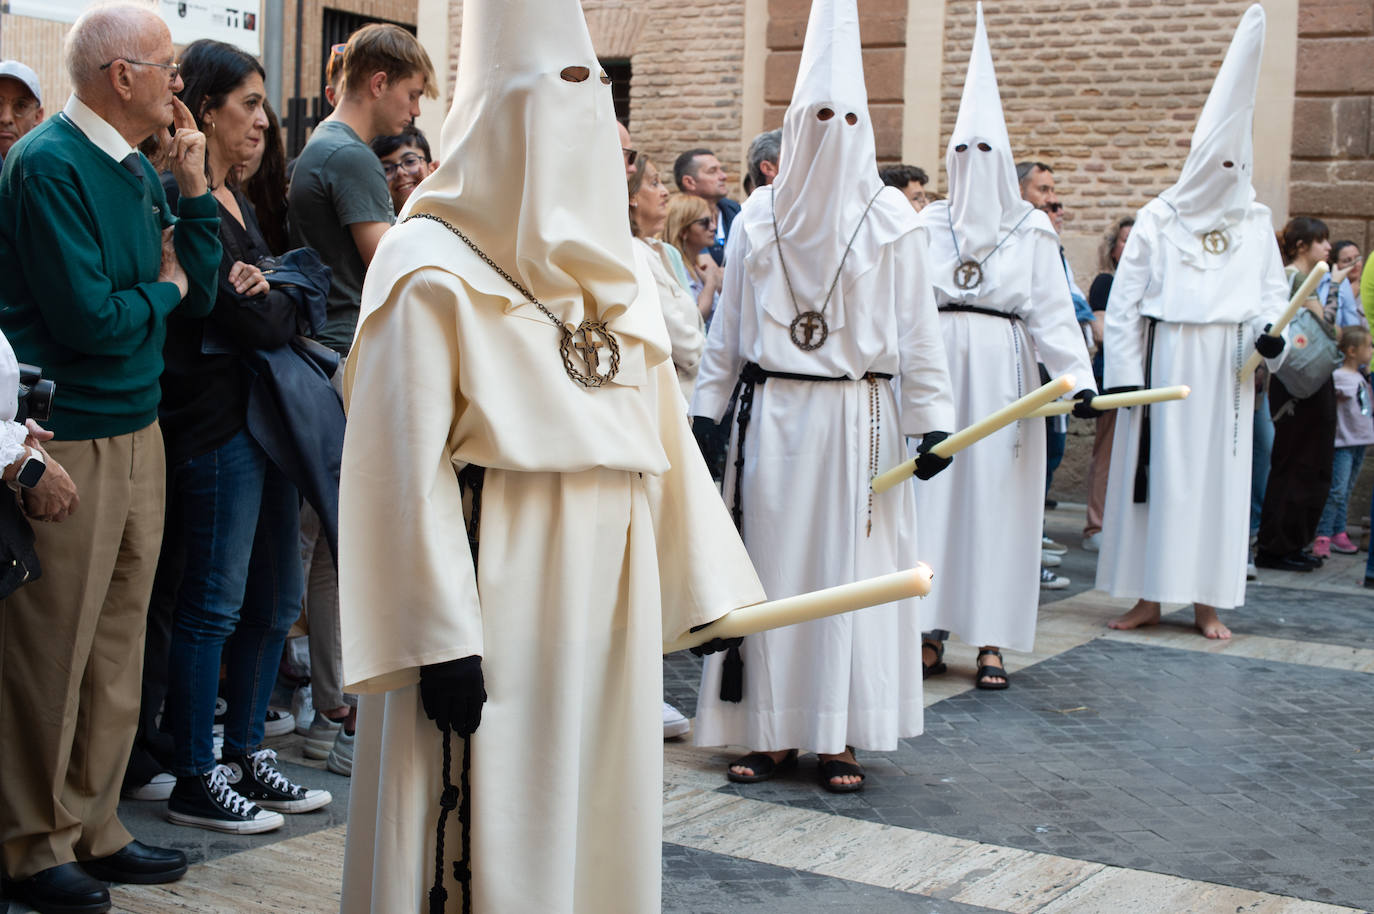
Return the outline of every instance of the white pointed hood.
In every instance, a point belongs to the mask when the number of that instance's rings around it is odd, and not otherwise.
[[[916,228],[913,210],[900,192],[883,186],[877,172],[874,133],[868,106],[856,0],[813,0],[797,79],[791,102],[784,118],[779,174],[768,193],[755,195],[760,199],[750,207],[746,227],[756,254],[774,246],[772,214],[775,210],[787,270],[802,311],[821,307],[852,236],[856,241],[843,267],[846,279],[870,270],[881,254],[880,247]],[[794,309],[789,299],[768,309],[790,320]],[[774,269],[773,256],[755,259],[759,269]],[[833,330],[843,325],[843,315],[826,312]]]
[[[981,3],[976,7],[976,29],[959,111],[946,153],[946,166],[949,189],[947,219],[957,240],[958,252],[962,260],[982,261],[1011,230],[1024,221],[1032,206],[1021,198]],[[931,232],[940,228],[932,224]]]
[[[1194,129],[1191,147],[1177,183],[1159,195],[1173,210],[1190,235],[1226,228],[1244,218],[1255,199],[1252,176],[1254,158],[1253,119],[1265,31],[1265,13],[1257,2],[1244,13]]]
[[[533,293],[557,316],[574,326],[585,317],[611,320],[623,314],[638,294],[625,178],[609,86],[595,53],[579,0],[465,0],[459,65],[451,111],[445,122],[439,146],[439,168],[411,195],[401,216],[429,212],[459,227],[496,263]],[[507,311],[521,306],[518,294],[494,274],[485,281],[494,294],[514,297]],[[622,320],[614,329],[639,335]]]

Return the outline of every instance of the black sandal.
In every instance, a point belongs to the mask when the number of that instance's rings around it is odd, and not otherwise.
[[[846,762],[836,759],[821,761],[818,767],[818,776],[820,785],[829,792],[840,794],[856,792],[863,790],[866,779],[866,774],[863,768],[856,763]],[[856,776],[861,779],[855,783],[833,783],[832,778],[843,777]]]
[[[975,678],[976,688],[984,690],[1003,690],[1009,687],[1009,675],[1004,666],[981,665],[979,664]],[[996,648],[985,648],[978,651],[977,658],[979,662],[984,655],[996,656],[999,661],[1003,659],[1000,650]],[[989,681],[993,678],[998,678],[1002,679],[1001,683]]]
[[[922,639],[922,660],[923,680],[947,672],[947,665],[943,660],[945,649],[945,641],[939,640]],[[936,658],[934,663],[926,664],[924,660],[924,651],[928,646],[935,651]]]
[[[783,772],[796,767],[798,756],[798,750],[792,749],[780,760],[775,762],[766,752],[752,752],[738,758],[727,766],[727,777],[730,781],[740,783],[755,783],[768,780]],[[755,773],[750,775],[738,774],[731,769],[736,766],[749,768]]]

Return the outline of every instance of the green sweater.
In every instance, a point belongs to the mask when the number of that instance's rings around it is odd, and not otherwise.
[[[54,116],[25,135],[6,157],[0,179],[0,313],[0,326],[20,361],[40,367],[57,386],[51,420],[46,424],[60,440],[103,438],[135,432],[156,420],[166,318],[175,308],[192,318],[207,315],[213,306],[221,251],[218,236],[218,209],[211,194],[180,201],[177,215],[170,214],[158,176],[140,155],[144,173],[141,181],[101,150],[63,116]],[[176,224],[174,248],[190,282],[184,302],[173,282],[159,282],[162,228]]]

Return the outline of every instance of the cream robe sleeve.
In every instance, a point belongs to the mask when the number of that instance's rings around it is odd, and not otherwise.
[[[726,246],[726,266],[718,302],[711,323],[690,409],[691,415],[707,417],[716,422],[721,422],[744,363],[740,345],[740,319],[747,287],[747,233],[741,226],[732,232]]]
[[[672,364],[664,361],[654,368],[660,437],[672,466],[663,476],[645,478],[652,512],[659,567],[664,642],[674,641],[692,628],[712,621],[737,608],[764,601],[766,596],[716,486],[707,469],[682,409]]]
[[[1160,237],[1139,221],[1129,236],[1114,276],[1104,319],[1103,349],[1104,353],[1104,386],[1109,390],[1120,387],[1139,387],[1144,385],[1144,365],[1145,323],[1142,317],[1142,305],[1154,272],[1153,257]]]
[[[656,244],[640,241],[646,248],[646,261],[654,277],[659,301],[672,349],[672,361],[679,371],[692,379],[696,378],[705,344],[705,336],[699,311],[695,302],[674,276],[663,252]]]
[[[927,235],[923,228],[907,234],[897,241],[889,255],[893,257],[896,275],[893,287],[897,311],[901,420],[903,435],[916,437],[935,430],[953,432],[956,421],[946,353],[930,273]]]
[[[450,435],[458,412],[458,345],[452,287],[426,280],[427,270],[418,270],[396,282],[387,301],[361,325],[347,365],[345,387],[348,421],[341,468],[339,578],[343,671],[346,691],[357,693],[382,692],[418,682],[418,667],[483,653],[481,614]]]
[[[1030,308],[1022,316],[1040,358],[1052,378],[1071,373],[1075,379],[1074,392],[1085,389],[1095,390],[1094,378],[1083,334],[1078,324],[1058,247],[1048,236],[1032,231],[1033,246]]]

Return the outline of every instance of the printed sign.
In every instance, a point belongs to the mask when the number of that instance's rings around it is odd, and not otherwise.
[[[209,38],[229,43],[255,56],[261,54],[261,0],[231,0],[231,4],[201,0],[158,0],[158,12],[168,24],[174,44],[184,46],[198,39]],[[10,0],[7,11],[13,15],[31,17],[71,23],[90,5],[89,0]]]

